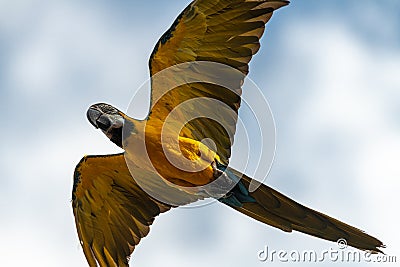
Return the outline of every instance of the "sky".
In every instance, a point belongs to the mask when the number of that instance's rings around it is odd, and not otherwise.
[[[2,212],[0,223],[0,251],[3,266],[87,266],[76,232],[71,205],[72,176],[75,166],[84,155],[121,152],[100,132],[95,130],[86,119],[86,110],[92,103],[107,102],[125,111],[133,94],[148,77],[147,61],[155,43],[189,1],[70,1],[0,0],[0,109],[2,116],[0,175],[0,207]],[[400,215],[396,206],[400,201],[400,118],[400,16],[400,2],[395,0],[340,0],[322,1],[312,0],[294,1],[274,14],[261,41],[261,49],[251,62],[249,76],[261,89],[271,108],[276,123],[276,151],[274,163],[265,183],[303,204],[360,228],[377,237],[387,245],[384,253],[400,257],[400,236],[397,230]],[[157,217],[148,236],[137,246],[131,260],[131,266],[279,266],[286,263],[259,260],[256,254],[266,246],[271,250],[314,250],[318,252],[331,248],[337,249],[336,244],[297,233],[289,234],[257,222],[218,203],[199,208],[179,208]],[[233,167],[241,161],[240,142],[235,142],[231,160]],[[363,266],[367,263],[338,263],[325,261],[322,266]],[[251,140],[251,145],[258,146],[258,140]],[[378,262],[367,266],[381,266]],[[308,263],[295,263],[306,267]]]

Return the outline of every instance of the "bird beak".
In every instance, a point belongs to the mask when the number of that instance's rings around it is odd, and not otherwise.
[[[89,121],[96,129],[100,127],[98,125],[97,122],[98,120],[102,115],[104,113],[97,108],[93,106],[92,106],[88,109],[87,113],[87,117]]]
[[[87,117],[89,121],[96,129],[99,128],[107,135],[108,134],[114,129],[117,129],[122,127],[124,123],[124,121],[123,117],[119,114],[109,114],[105,113],[100,109],[97,106],[93,105],[88,109],[87,113]]]

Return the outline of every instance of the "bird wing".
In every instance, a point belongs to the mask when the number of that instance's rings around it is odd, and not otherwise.
[[[150,226],[157,215],[170,209],[170,206],[161,203],[152,198],[138,186],[128,170],[123,154],[95,156],[86,156],[80,161],[75,170],[72,198],[72,204],[78,235],[86,258],[90,266],[128,266],[129,258],[135,247],[139,243],[140,239],[148,234]]]
[[[178,17],[170,28],[162,36],[156,45],[151,55],[149,62],[150,73],[152,78],[152,91],[151,110],[148,120],[148,124],[158,124],[163,123],[174,108],[187,101],[187,105],[175,114],[176,126],[180,129],[179,135],[200,141],[206,138],[211,138],[215,143],[218,155],[223,163],[227,164],[236,127],[238,109],[240,105],[241,87],[248,72],[248,64],[252,57],[258,50],[260,46],[259,40],[264,32],[265,25],[272,16],[273,11],[288,4],[288,1],[272,0],[196,0],[191,3]],[[171,83],[166,82],[173,80],[175,83],[178,76],[199,76],[204,80],[220,79],[224,76],[222,86],[211,82],[188,82],[170,89],[166,89]],[[164,74],[159,79],[155,78],[170,67],[187,63],[193,63],[185,67],[186,74],[178,74],[174,71]],[[209,65],[201,65],[202,61],[218,63],[231,67],[230,69],[215,67],[221,73],[215,74],[215,69],[205,72]],[[208,98],[208,100],[192,102],[188,101],[197,98]],[[186,77],[182,80],[191,80]]]

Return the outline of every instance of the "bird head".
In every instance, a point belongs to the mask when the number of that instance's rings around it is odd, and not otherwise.
[[[87,112],[87,117],[90,123],[97,129],[97,128],[101,129],[104,134],[114,143],[120,147],[122,147],[122,132],[123,126],[125,122],[125,114],[120,111],[116,108],[108,104],[102,103],[98,103],[90,106]]]

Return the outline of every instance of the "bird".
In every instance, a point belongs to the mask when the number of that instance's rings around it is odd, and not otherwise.
[[[113,143],[125,151],[109,155],[85,155],[77,165],[73,175],[72,205],[78,237],[89,266],[129,266],[130,257],[140,240],[147,235],[155,217],[174,208],[204,199],[211,198],[258,221],[287,232],[297,231],[333,242],[343,238],[349,246],[375,253],[382,253],[381,248],[385,247],[381,241],[359,229],[303,205],[262,183],[253,192],[248,188],[254,180],[228,165],[235,132],[243,82],[249,71],[249,62],[260,48],[260,39],[265,30],[265,26],[275,11],[289,4],[286,0],[194,0],[183,10],[170,27],[157,42],[149,59],[151,82],[151,105],[147,117],[142,120],[132,118],[110,104],[98,103],[90,106],[87,112],[87,118],[94,127],[101,130]]]

